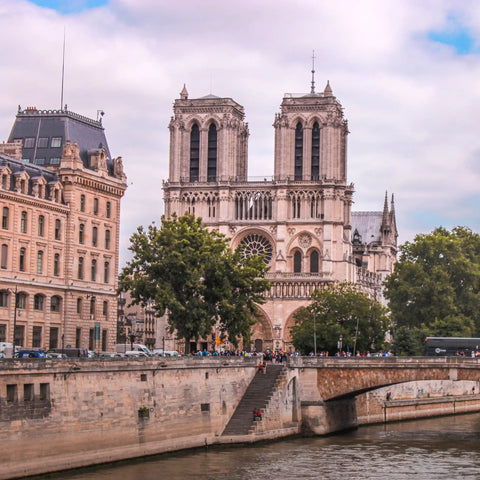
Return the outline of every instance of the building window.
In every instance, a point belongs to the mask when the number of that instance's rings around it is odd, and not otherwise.
[[[97,227],[93,227],[92,232],[92,246],[96,247],[97,245],[98,232],[98,228]]]
[[[94,281],[96,280],[96,272],[97,260],[93,259],[91,263],[91,280]]]
[[[19,309],[26,309],[27,297],[27,296],[25,293],[21,292],[16,294],[16,308]]]
[[[294,272],[296,273],[300,273],[302,270],[302,256],[301,252],[297,250],[294,254]]]
[[[42,274],[43,270],[43,251],[39,250],[37,254],[37,274]]]
[[[109,250],[110,248],[110,230],[107,229],[105,232],[105,249]]]
[[[98,198],[94,198],[93,209],[93,211],[94,215],[98,215],[98,207],[99,203]]]
[[[33,137],[28,137],[24,139],[24,148],[34,148],[35,144],[35,138]]]
[[[81,348],[81,335],[82,329],[79,327],[76,328],[75,344],[75,348]]]
[[[61,159],[60,157],[52,157],[50,160],[50,165],[60,165]]]
[[[95,314],[95,297],[92,297],[90,301],[90,314],[91,318],[94,318]]]
[[[84,260],[84,258],[83,257],[79,257],[78,262],[78,279],[79,279],[83,280]]]
[[[15,384],[7,384],[6,388],[7,388],[6,392],[7,394],[6,398],[7,402],[11,403],[18,402],[17,385]]]
[[[104,301],[103,304],[103,308],[102,312],[104,316],[107,316],[108,314],[108,301]]]
[[[0,268],[3,269],[7,269],[8,255],[8,245],[4,244],[2,244],[1,251],[1,261]]]
[[[49,383],[40,383],[40,398],[38,398],[42,401],[48,401],[50,398],[50,392]]]
[[[317,251],[313,251],[310,256],[310,272],[313,273],[318,273],[319,271],[319,255]]]
[[[20,227],[21,233],[26,233],[27,231],[27,213],[26,211],[22,211],[21,214],[21,223]]]
[[[33,327],[32,338],[32,346],[35,347],[41,347],[42,339],[42,327],[40,326],[35,326]]]
[[[43,215],[40,215],[38,219],[38,235],[42,237],[44,236],[45,219]]]
[[[80,211],[83,212],[85,211],[85,196],[83,193],[80,197]]]
[[[312,143],[311,166],[311,180],[318,180],[319,178],[320,172],[319,168],[320,164],[320,130],[318,122],[315,122],[312,129]]]
[[[109,218],[111,217],[111,202],[107,201],[106,204],[106,217]]]
[[[80,224],[79,227],[79,243],[82,244],[84,243],[84,234],[85,226],[84,224]]]
[[[7,207],[3,207],[2,220],[2,229],[8,229],[9,217],[9,208]]]
[[[295,146],[294,169],[294,176],[295,180],[302,180],[303,176],[303,129],[302,125],[299,121],[296,126],[295,135]]]
[[[207,181],[215,181],[217,173],[217,130],[215,124],[212,123],[209,128],[208,135],[208,144],[207,177]]]
[[[8,291],[5,290],[1,290],[0,293],[0,307],[5,308],[9,307],[8,306]]]
[[[54,276],[59,276],[60,259],[60,255],[58,253],[54,255]]]
[[[51,142],[51,146],[52,148],[56,148],[61,147],[62,141],[62,137],[52,137]]]
[[[34,163],[37,165],[44,165],[45,163],[45,158],[36,158]]]
[[[77,314],[81,314],[82,308],[82,300],[79,296],[79,298],[77,298],[77,303],[76,310]]]
[[[58,219],[56,219],[55,222],[55,240],[60,240],[61,236],[60,234],[61,232],[61,221]]]
[[[26,254],[26,250],[23,246],[20,250],[19,261],[19,270],[23,272],[24,270],[25,272],[25,263],[26,259],[25,258]]]
[[[51,312],[57,312],[57,313],[61,311],[61,297],[55,295],[51,297],[51,303],[50,308]]]
[[[47,148],[48,146],[48,142],[49,138],[47,137],[40,137],[39,139],[38,137],[37,147],[40,148]]]
[[[0,342],[6,342],[6,325],[4,324],[0,324]]]
[[[44,296],[40,294],[36,294],[34,297],[34,310],[41,311],[45,310],[44,309]]]
[[[58,347],[58,335],[59,331],[58,327],[51,327],[50,329],[49,342],[49,349],[59,348]]]
[[[198,125],[195,123],[192,127],[190,135],[190,180],[191,182],[199,180],[199,164],[200,142],[200,133]]]
[[[109,281],[109,262],[105,262],[104,265],[104,283],[108,283]]]
[[[102,351],[106,351],[107,345],[107,330],[105,329],[103,330],[102,331]]]

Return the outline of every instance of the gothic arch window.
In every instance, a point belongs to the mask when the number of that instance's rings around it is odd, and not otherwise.
[[[295,218],[300,218],[301,214],[301,198],[297,196],[294,196],[292,199],[292,217]]]
[[[191,182],[199,180],[199,165],[200,143],[200,133],[198,125],[196,123],[192,125],[190,136],[190,180]]]
[[[295,147],[294,170],[294,180],[302,180],[303,176],[303,127],[301,123],[302,122],[298,122],[295,131]]]
[[[268,239],[262,235],[258,234],[250,234],[244,237],[240,243],[244,247],[243,252],[244,256],[255,255],[263,255],[265,264],[269,264],[272,258],[273,250],[272,246]]]
[[[211,182],[216,180],[217,172],[217,130],[215,124],[212,123],[209,128],[208,135],[208,153],[207,176],[207,181]]]
[[[313,250],[310,254],[310,272],[313,273],[318,273],[319,271],[319,254],[317,250]]]
[[[311,180],[318,180],[320,173],[320,128],[318,122],[314,122],[312,130],[312,143],[311,166]]]
[[[294,254],[293,263],[294,269],[294,273],[300,273],[302,270],[302,255],[300,251],[298,249]]]

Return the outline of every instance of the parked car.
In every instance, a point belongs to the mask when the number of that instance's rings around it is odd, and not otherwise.
[[[46,358],[54,359],[67,358],[67,355],[60,353],[49,351],[46,354]]]
[[[138,358],[146,358],[151,357],[144,352],[139,350],[134,350],[132,351],[126,351],[123,355],[125,356],[123,357]]]
[[[46,358],[46,354],[44,351],[40,350],[30,350],[24,349],[17,352],[16,353],[16,358]]]

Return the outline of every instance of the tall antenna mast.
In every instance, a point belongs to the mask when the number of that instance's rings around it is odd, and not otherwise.
[[[315,81],[314,77],[315,71],[315,53],[313,49],[312,54],[312,72],[311,70],[312,75],[311,88],[311,92],[309,93],[314,94],[315,92]]]
[[[61,92],[61,99],[60,110],[63,110],[63,106],[64,88],[64,76],[65,56],[65,26],[64,29],[63,47],[62,64],[62,73]]]

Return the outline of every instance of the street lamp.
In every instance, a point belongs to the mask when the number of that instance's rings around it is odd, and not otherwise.
[[[17,310],[17,302],[18,288],[19,287],[15,286],[15,290],[8,290],[11,291],[9,292],[14,294],[14,315],[13,336],[13,341],[12,343],[13,347],[12,358],[15,358],[15,334],[16,330]]]
[[[357,341],[358,331],[359,318],[357,317],[356,327],[354,341],[354,348],[353,355],[356,356],[356,345]]]

